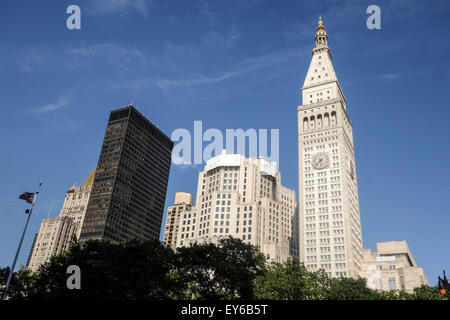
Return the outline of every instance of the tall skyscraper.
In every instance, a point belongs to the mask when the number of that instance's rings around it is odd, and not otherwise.
[[[363,256],[357,181],[355,165],[352,124],[346,109],[346,100],[337,78],[331,61],[332,57],[327,41],[328,37],[320,17],[315,38],[316,45],[312,52],[312,59],[302,89],[302,105],[298,107],[299,190],[300,242],[300,258],[310,270],[324,269],[330,277],[355,277],[359,275]]]
[[[246,243],[254,245],[272,261],[283,261],[290,257],[298,257],[298,221],[295,191],[282,186],[280,172],[278,172],[276,163],[267,161],[261,158],[247,158],[239,154],[229,154],[223,153],[208,160],[204,169],[199,174],[196,202],[196,206],[180,215],[178,221],[178,232],[176,240],[176,247],[188,246],[193,242],[214,241],[230,236],[241,239]]]
[[[173,205],[168,206],[165,225],[164,230],[163,243],[175,249],[176,247],[177,238],[180,216],[191,211],[193,202],[193,195],[189,193],[181,192],[177,192],[175,196],[175,200]]]
[[[92,239],[114,241],[142,240],[159,239],[171,162],[171,155],[173,143],[167,136],[132,106],[111,111],[99,159],[92,189],[80,237],[80,243]]]

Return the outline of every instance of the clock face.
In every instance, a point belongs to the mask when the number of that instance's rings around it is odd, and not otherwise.
[[[315,154],[312,160],[312,165],[315,169],[319,170],[327,168],[329,165],[329,158],[328,153],[324,152],[320,152],[316,154]]]

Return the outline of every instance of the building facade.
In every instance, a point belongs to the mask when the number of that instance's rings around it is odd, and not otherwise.
[[[172,206],[168,206],[167,210],[165,228],[164,226],[163,244],[167,245],[175,249],[177,240],[178,231],[180,216],[186,213],[191,213],[192,206],[193,202],[193,195],[189,193],[183,192],[177,192],[175,196],[175,200]]]
[[[311,271],[323,269],[332,277],[357,277],[360,273],[363,256],[357,180],[355,165],[352,124],[346,109],[346,100],[336,75],[331,61],[332,57],[328,44],[328,36],[320,17],[315,38],[316,45],[312,52],[312,59],[302,89],[302,104],[298,108],[299,197],[300,241],[300,258]]]
[[[43,220],[32,249],[31,257],[29,260],[28,267],[32,272],[36,272],[42,264],[49,260],[52,256],[57,255],[69,249],[72,241],[75,240],[78,225],[69,217],[65,217],[57,216],[59,217],[49,218]]]
[[[196,202],[196,206],[190,211],[180,214],[176,246],[187,246],[194,242],[213,242],[229,236],[241,239],[246,243],[254,245],[272,261],[283,261],[290,257],[298,257],[298,221],[295,191],[282,186],[280,172],[278,172],[276,163],[259,158],[247,158],[238,154],[228,154],[224,151],[219,155],[208,160],[204,169],[199,173]]]
[[[61,217],[68,217],[72,218],[77,225],[76,239],[78,240],[80,238],[81,230],[84,219],[87,209],[88,202],[89,200],[96,171],[96,167],[89,176],[83,185],[79,186],[75,184],[66,192],[65,200],[64,201],[63,206],[59,215]]]
[[[423,269],[417,265],[411,253],[408,245],[406,241],[401,241],[397,241],[377,242],[377,252],[374,252],[369,249],[364,249],[364,259],[362,265],[362,269],[361,276],[367,279],[367,285],[369,288],[386,291],[393,290],[405,290],[408,292],[413,292],[414,288],[429,284]]]
[[[43,220],[39,231],[35,236],[27,263],[27,267],[34,272],[53,255],[57,255],[68,249],[73,241],[78,240],[80,235],[82,225],[86,211],[89,198],[96,169],[94,169],[83,185],[77,186],[76,184],[72,185],[66,193],[62,209],[57,217],[49,218]]]
[[[91,240],[122,241],[159,239],[171,162],[171,155],[173,143],[167,136],[132,106],[111,111],[99,159],[89,202],[80,237],[80,242]]]

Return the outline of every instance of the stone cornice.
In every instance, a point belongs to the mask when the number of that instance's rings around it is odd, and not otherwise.
[[[313,109],[324,106],[327,106],[331,104],[340,104],[340,105],[344,112],[349,122],[351,127],[353,128],[353,125],[348,114],[346,110],[347,109],[343,107],[343,101],[339,98],[334,98],[336,99],[332,99],[319,102],[306,105],[302,105],[298,106],[297,111],[297,112],[311,110],[309,109]]]
[[[333,99],[331,99],[319,102],[303,105],[298,106],[297,111],[303,111],[307,110],[312,109],[323,106],[326,106],[330,104],[342,102],[342,100],[337,98]]]

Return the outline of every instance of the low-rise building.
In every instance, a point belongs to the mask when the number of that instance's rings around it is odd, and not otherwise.
[[[377,242],[377,253],[369,249],[364,249],[364,258],[362,266],[362,277],[367,279],[367,284],[369,288],[388,291],[391,290],[404,290],[408,292],[413,292],[414,288],[429,284],[423,269],[417,265],[414,259],[406,241],[401,241],[395,241]]]

